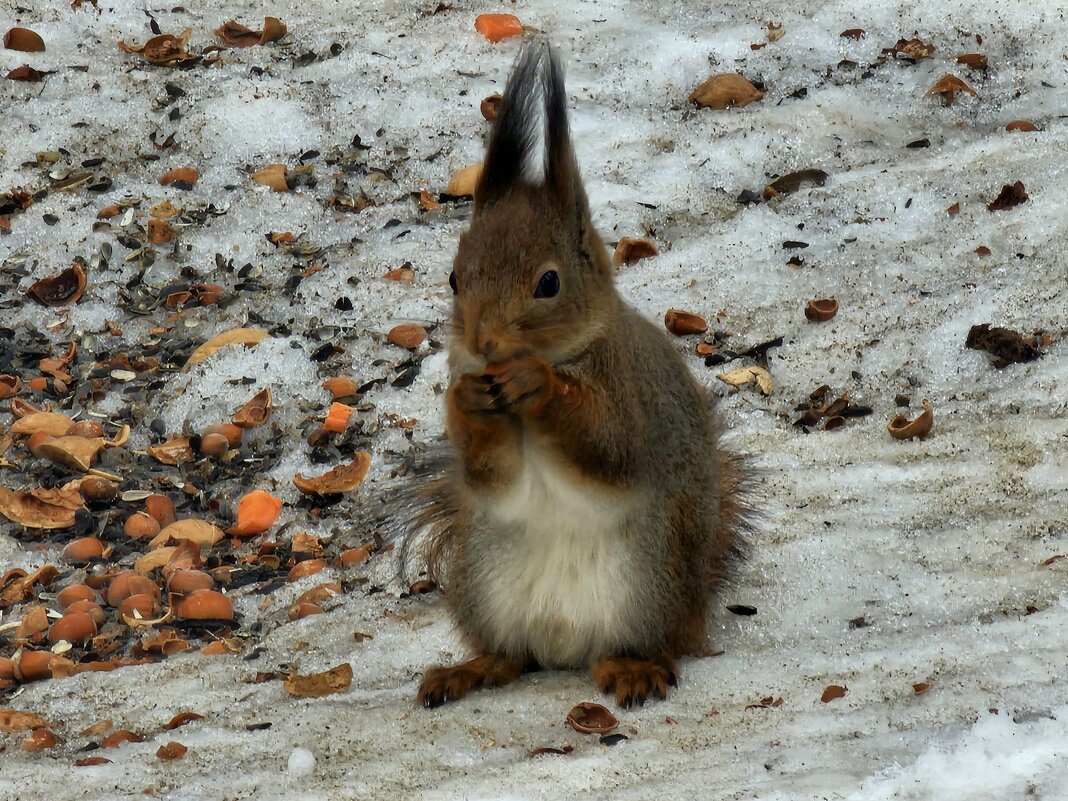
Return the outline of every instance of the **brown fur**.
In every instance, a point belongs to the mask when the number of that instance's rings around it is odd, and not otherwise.
[[[719,423],[673,344],[617,296],[605,247],[593,227],[568,136],[562,81],[554,55],[537,43],[526,48],[509,84],[486,160],[470,230],[462,237],[454,264],[456,288],[450,356],[451,380],[446,396],[446,429],[454,456],[442,474],[418,490],[413,528],[426,531],[428,573],[444,585],[453,616],[477,658],[453,668],[437,668],[426,673],[419,697],[427,706],[458,698],[470,690],[509,682],[541,652],[560,665],[591,667],[597,685],[624,705],[664,696],[675,681],[675,658],[705,652],[708,606],[741,548],[743,478],[734,460],[719,448]],[[536,102],[544,95],[547,151],[543,183],[532,183],[522,174]],[[558,273],[560,292],[552,297],[535,294],[544,273]],[[584,598],[609,600],[600,627]],[[584,570],[589,559],[590,576],[537,572]],[[544,553],[540,542],[567,553]],[[584,517],[569,522],[566,509]]]

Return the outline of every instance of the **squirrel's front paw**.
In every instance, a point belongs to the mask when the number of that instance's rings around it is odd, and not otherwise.
[[[492,381],[490,377],[472,373],[464,373],[457,378],[449,391],[451,401],[461,411],[468,414],[500,411],[499,403],[496,395],[491,391]]]
[[[550,400],[556,380],[551,366],[545,360],[535,357],[526,357],[515,360],[487,365],[484,377],[490,381],[489,391],[494,396],[498,408],[514,412],[538,412]]]

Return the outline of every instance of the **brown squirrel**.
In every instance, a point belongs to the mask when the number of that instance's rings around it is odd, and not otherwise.
[[[422,502],[413,525],[426,533],[428,574],[442,584],[455,621],[476,656],[458,665],[427,670],[417,696],[428,708],[461,698],[472,689],[505,685],[530,668],[591,668],[596,685],[623,706],[643,703],[650,694],[663,699],[676,680],[675,658],[705,650],[707,606],[742,546],[739,469],[718,444],[720,428],[707,399],[666,334],[644,319],[617,294],[607,250],[594,228],[570,139],[561,65],[546,42],[526,44],[508,81],[476,191],[471,227],[461,238],[450,279],[454,295],[445,424],[453,455],[442,475],[418,489]]]

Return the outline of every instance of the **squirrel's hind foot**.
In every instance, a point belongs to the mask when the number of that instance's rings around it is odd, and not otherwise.
[[[425,673],[417,695],[418,702],[423,706],[428,708],[440,706],[445,703],[458,700],[474,689],[505,686],[523,673],[526,664],[522,661],[506,659],[491,655],[484,655],[453,666],[432,668]]]
[[[677,686],[677,673],[673,660],[665,656],[654,660],[627,658],[606,659],[596,664],[592,669],[592,676],[597,686],[602,692],[610,693],[614,692],[617,705],[626,708],[643,704],[650,695],[666,700],[669,686]]]

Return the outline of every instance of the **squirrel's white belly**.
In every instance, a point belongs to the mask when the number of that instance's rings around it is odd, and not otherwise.
[[[531,445],[524,450],[523,468],[514,484],[487,511],[490,520],[500,525],[495,568],[481,577],[482,601],[487,604],[494,637],[503,651],[514,654],[529,653],[544,667],[578,667],[614,652],[626,640],[625,633],[634,613],[628,578],[628,563],[632,558],[619,531],[632,503],[623,493],[576,478],[556,462],[553,455]]]

